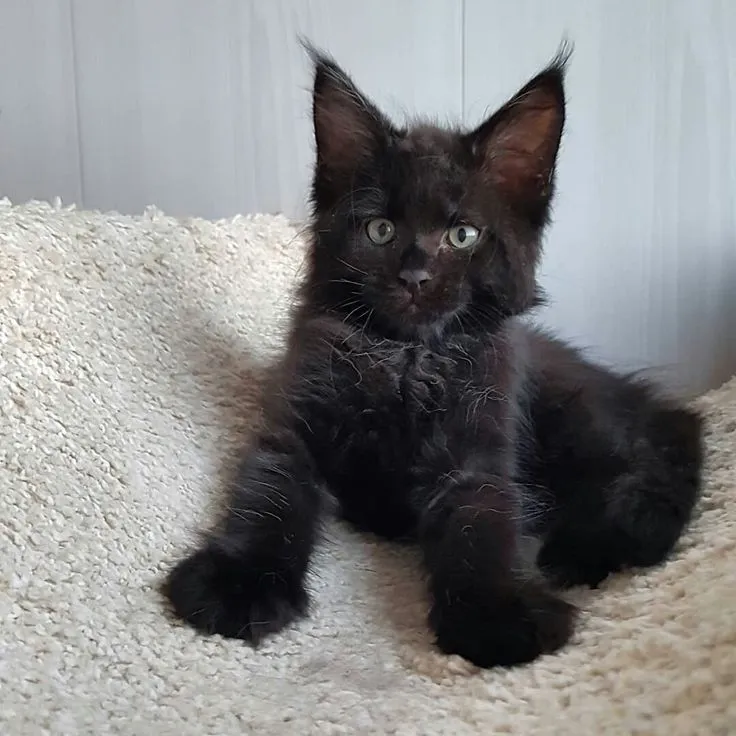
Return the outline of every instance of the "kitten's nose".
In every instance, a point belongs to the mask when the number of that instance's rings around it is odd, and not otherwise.
[[[403,269],[399,272],[398,279],[405,287],[420,287],[432,278],[426,269]]]

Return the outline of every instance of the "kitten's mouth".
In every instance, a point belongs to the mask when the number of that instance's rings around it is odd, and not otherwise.
[[[390,299],[384,301],[382,307],[377,310],[386,321],[389,329],[403,338],[415,339],[426,330],[434,331],[436,327],[446,324],[456,311],[448,305],[426,293],[411,294],[406,290],[396,289],[391,295]]]
[[[435,310],[431,308],[430,300],[428,299],[427,295],[418,290],[404,290],[398,294],[397,305],[397,312],[403,317],[422,322],[431,321],[436,318]]]
[[[415,310],[419,309],[421,301],[421,296],[418,292],[414,291],[408,291],[408,301],[407,308],[411,310]]]
[[[413,314],[421,310],[423,300],[422,295],[419,291],[404,289],[399,292],[398,299],[400,312],[401,311],[407,312]]]

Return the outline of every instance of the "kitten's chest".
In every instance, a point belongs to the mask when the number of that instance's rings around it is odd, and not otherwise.
[[[445,411],[455,398],[465,372],[451,350],[443,351],[432,350],[422,345],[406,345],[387,342],[373,346],[341,347],[332,358],[339,363],[343,381],[342,397],[351,397],[351,403],[362,406],[362,415],[369,421],[389,422],[405,431],[417,428],[432,416]]]
[[[431,431],[432,424],[444,416],[453,394],[454,374],[452,363],[444,356],[420,347],[394,344],[386,342],[373,346],[337,345],[329,357],[325,379],[328,383],[331,400],[322,406],[320,427],[311,426],[319,436],[313,435],[327,477],[339,484],[349,481],[351,485],[396,483],[400,485],[423,440]]]

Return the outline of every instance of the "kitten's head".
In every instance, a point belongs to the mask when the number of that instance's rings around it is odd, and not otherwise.
[[[547,221],[554,184],[555,164],[565,118],[564,69],[568,54],[564,52],[475,130],[454,130],[423,123],[397,128],[357,87],[332,59],[310,48],[314,63],[313,118],[317,155],[312,187],[313,233],[310,274],[306,286],[309,303],[316,309],[334,311],[344,320],[400,338],[412,339],[447,329],[488,329],[505,317],[525,311],[537,302],[536,272],[542,231]]]

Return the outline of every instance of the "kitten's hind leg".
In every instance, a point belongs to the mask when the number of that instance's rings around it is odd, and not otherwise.
[[[606,397],[598,397],[591,386],[567,402],[557,403],[555,409],[536,406],[538,445],[543,482],[552,490],[557,507],[538,557],[538,565],[553,583],[563,586],[582,584],[595,587],[610,574],[625,568],[657,565],[667,558],[689,521],[699,488],[702,459],[700,416],[688,409],[672,405],[656,397],[643,384],[632,384],[612,377],[605,383]]]
[[[277,631],[306,613],[308,598],[304,583],[316,536],[322,499],[310,456],[297,436],[287,429],[261,435],[243,465],[230,493],[228,508],[221,525],[207,536],[202,547],[178,564],[167,577],[163,587],[176,615],[200,631],[257,642],[266,635]]]

